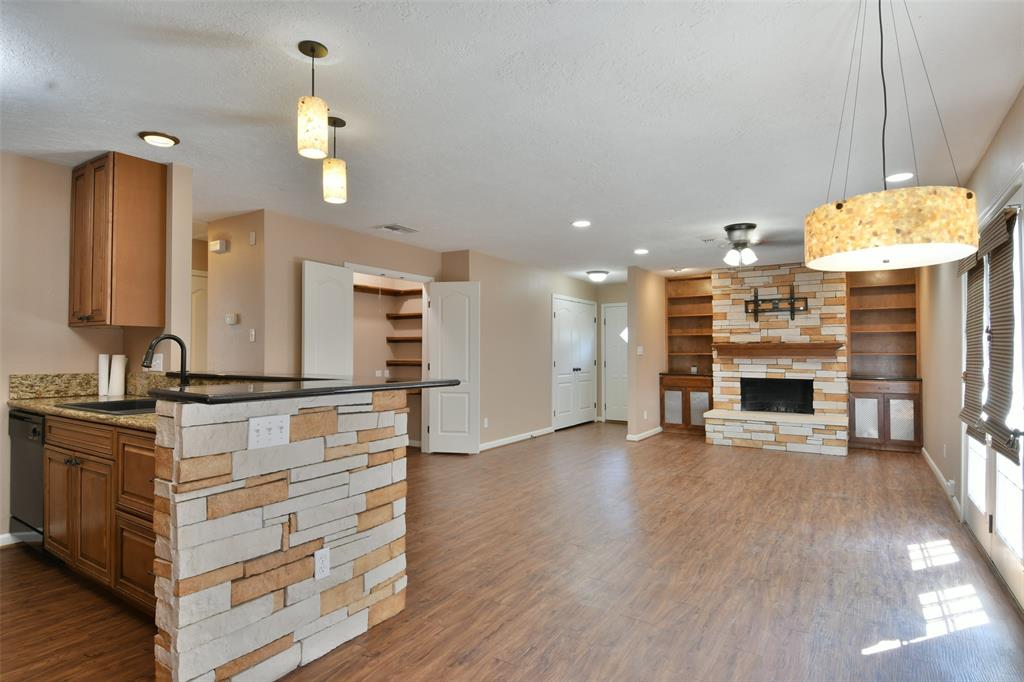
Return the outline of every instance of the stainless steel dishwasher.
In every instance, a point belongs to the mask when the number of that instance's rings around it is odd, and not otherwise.
[[[44,416],[12,409],[9,414],[9,433],[11,445],[11,461],[10,494],[11,506],[10,533],[22,542],[41,550],[43,541],[44,509]]]

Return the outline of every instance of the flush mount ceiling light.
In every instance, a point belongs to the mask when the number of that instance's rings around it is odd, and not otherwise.
[[[139,137],[150,145],[162,148],[168,148],[180,144],[180,139],[169,134],[156,131],[143,131],[137,134]]]
[[[315,96],[315,60],[324,58],[328,53],[327,47],[317,41],[305,40],[298,43],[298,51],[311,59],[311,95],[299,98],[297,108],[297,152],[304,157],[314,159],[324,159],[328,155],[328,105],[324,100]]]
[[[347,166],[344,160],[337,158],[337,152],[336,133],[337,129],[346,125],[345,121],[338,117],[330,116],[327,121],[333,132],[334,151],[332,157],[323,159],[323,197],[325,202],[336,204],[344,204],[347,200]]]
[[[904,2],[906,15],[944,139],[957,186],[918,186],[889,189],[888,182],[906,173],[890,176],[887,171],[886,132],[888,105],[884,65],[885,41],[882,2],[878,0],[877,9],[880,50],[879,66],[882,88],[881,191],[831,201],[832,178],[835,173],[858,37],[862,49],[867,25],[867,10],[858,13],[840,122],[825,202],[805,217],[805,262],[809,268],[828,271],[856,271],[912,268],[958,260],[978,251],[978,227],[975,193],[960,186],[959,177],[909,10]],[[915,167],[914,176],[918,177],[913,131],[894,9],[890,3],[890,14],[907,112],[907,123]],[[854,94],[843,193],[848,182],[861,70],[858,63]]]
[[[593,270],[585,272],[590,280],[596,283],[602,282],[608,277],[609,273],[608,271],[598,270]]]
[[[634,254],[637,255],[647,255],[649,252],[649,250],[645,248],[638,248],[634,249]]]
[[[754,241],[753,231],[757,226],[753,223],[737,223],[724,226],[731,248],[722,260],[731,267],[739,265],[751,265],[759,259],[749,245]]]
[[[584,229],[591,226],[591,221],[583,219],[585,220],[577,220],[571,223],[574,228]]]

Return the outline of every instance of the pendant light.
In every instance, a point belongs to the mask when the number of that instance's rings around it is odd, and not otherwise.
[[[978,227],[975,193],[960,186],[918,186],[889,189],[886,150],[886,128],[888,120],[888,102],[884,63],[885,41],[881,0],[877,1],[880,50],[879,63],[882,88],[881,190],[833,201],[830,196],[842,132],[858,34],[862,51],[867,20],[867,6],[863,1],[858,12],[840,122],[825,202],[805,217],[805,263],[812,269],[828,271],[856,271],[912,268],[959,260],[978,250]],[[904,1],[904,8],[923,69],[957,185],[960,181],[910,13]],[[889,3],[907,115],[908,130],[915,164],[914,179],[919,179],[909,105],[894,8]],[[844,184],[848,181],[861,68],[858,62]]]
[[[325,159],[328,151],[328,105],[324,100],[315,96],[315,60],[326,57],[328,50],[323,44],[310,40],[303,40],[298,45],[299,52],[311,59],[311,95],[299,97],[297,108],[297,152],[304,157],[314,159]]]
[[[332,128],[334,147],[333,156],[323,159],[323,197],[325,202],[336,204],[344,204],[347,200],[347,169],[345,160],[337,158],[336,137],[337,129],[346,125],[345,120],[331,115],[328,119],[328,125]]]

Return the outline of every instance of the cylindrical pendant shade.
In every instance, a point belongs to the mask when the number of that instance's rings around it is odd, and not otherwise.
[[[300,155],[307,158],[320,159],[327,157],[328,149],[328,105],[324,100],[314,96],[304,96],[299,98],[297,109],[297,150]]]
[[[334,158],[324,158],[323,163],[323,200],[329,203],[340,204],[347,203],[347,169],[345,160]]]
[[[978,249],[978,226],[975,194],[967,189],[956,187],[922,186],[893,189],[861,195],[819,206],[805,217],[805,261],[808,268],[827,271],[867,271],[921,267],[962,259]]]

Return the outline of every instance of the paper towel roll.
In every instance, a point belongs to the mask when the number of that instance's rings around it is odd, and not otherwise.
[[[108,388],[108,395],[115,396],[123,396],[125,393],[125,376],[127,361],[127,355],[112,355],[110,363],[110,376]]]
[[[98,396],[104,396],[108,395],[109,389],[110,359],[110,354],[98,354]]]

